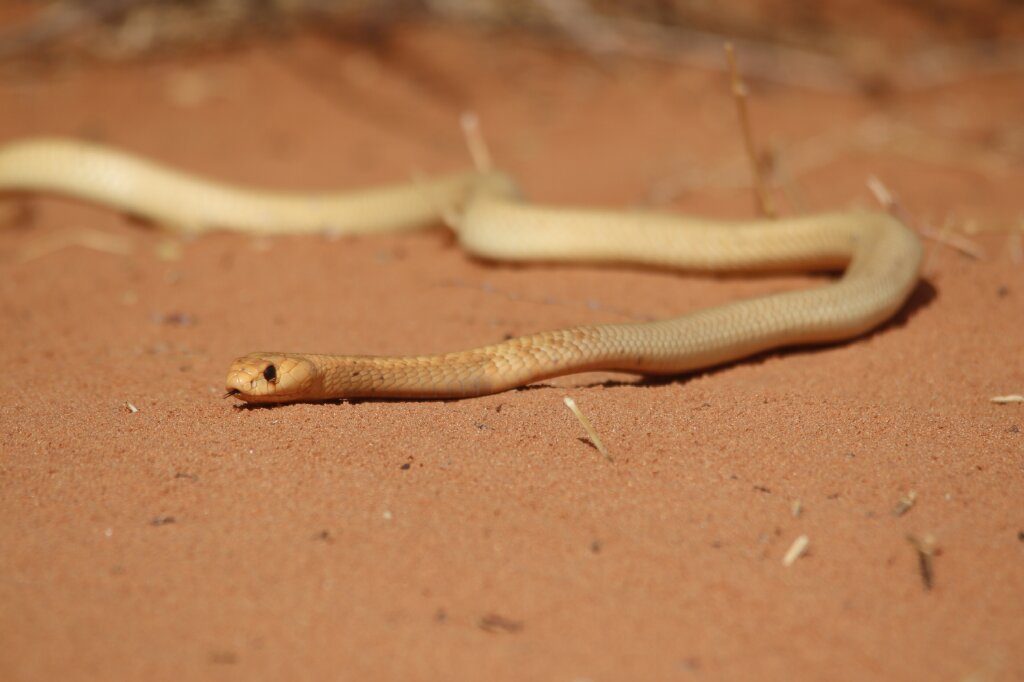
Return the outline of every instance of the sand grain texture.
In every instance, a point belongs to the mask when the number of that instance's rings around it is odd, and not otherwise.
[[[218,234],[161,248],[167,237],[98,208],[33,198],[29,211],[0,230],[0,349],[5,362],[0,405],[0,677],[6,680],[179,679],[885,679],[1013,680],[1024,676],[1024,410],[988,400],[1024,389],[1024,274],[1005,232],[977,236],[984,261],[931,244],[925,279],[905,313],[874,335],[843,345],[778,353],[675,381],[641,384],[623,375],[580,375],[501,395],[456,402],[374,402],[239,409],[219,397],[229,360],[254,349],[399,354],[448,350],[557,326],[663,317],[749,295],[814,284],[814,277],[718,280],[667,273],[551,266],[502,267],[468,259],[440,229],[407,236],[263,239]],[[601,69],[582,58],[542,53],[519,41],[437,29],[403,34],[407,51],[423,57],[419,76],[358,51],[305,41],[180,62],[6,73],[0,81],[2,137],[61,133],[100,140],[227,179],[277,186],[347,187],[455,169],[467,164],[455,120],[464,107],[478,110],[495,156],[537,200],[614,206],[641,203],[655,181],[687,168],[717,168],[744,156],[724,75],[631,63]],[[994,76],[886,102],[754,86],[751,104],[756,130],[780,148],[848,127],[879,111],[968,145],[999,138],[1024,107],[1020,78]],[[796,181],[807,210],[871,204],[866,175],[879,175],[921,220],[953,216],[1006,226],[1018,219],[1024,172],[1018,150],[997,172],[903,155],[844,151]],[[680,196],[676,209],[719,216],[750,216],[754,206],[748,189],[709,189]],[[23,260],[47,236],[86,228],[112,233],[132,250],[127,257],[74,246]],[[925,590],[909,534],[936,538],[933,587]],[[570,394],[600,434],[614,461],[602,459],[562,401]],[[786,568],[782,557],[801,534],[811,539],[806,553]],[[900,516],[892,511],[911,489],[916,503]]]

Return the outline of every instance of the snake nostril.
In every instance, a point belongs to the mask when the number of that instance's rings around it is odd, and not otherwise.
[[[263,376],[267,381],[272,383],[276,382],[277,378],[277,374],[275,366],[272,363],[265,368],[263,372]]]

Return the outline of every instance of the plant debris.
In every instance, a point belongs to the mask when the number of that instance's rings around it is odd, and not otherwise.
[[[901,496],[893,510],[893,515],[898,517],[904,515],[913,507],[916,502],[917,495],[916,491],[910,490],[905,495]]]
[[[917,553],[920,576],[925,590],[929,591],[933,588],[934,582],[934,571],[933,558],[937,553],[934,537],[928,534],[920,538],[909,533],[906,537]]]
[[[782,564],[787,567],[791,566],[798,559],[804,555],[809,545],[809,537],[806,535],[799,535],[794,541],[782,559]]]
[[[595,447],[609,462],[613,461],[596,431],[588,419],[579,409],[574,400],[566,395],[563,399],[567,407],[571,410],[585,430],[592,443]]]
[[[503,632],[513,634],[521,632],[524,626],[524,622],[510,619],[495,613],[489,613],[481,617],[477,626],[485,632],[496,633]]]

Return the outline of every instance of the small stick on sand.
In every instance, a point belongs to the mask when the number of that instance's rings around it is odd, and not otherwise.
[[[998,404],[1024,403],[1024,395],[1016,394],[1009,394],[1011,395],[997,396],[990,398],[990,402]]]
[[[911,490],[904,495],[901,496],[893,510],[893,515],[897,517],[903,516],[905,514],[913,507],[916,502],[917,495],[916,491]]]
[[[919,226],[918,231],[922,236],[957,250],[961,253],[977,260],[985,260],[985,253],[981,247],[965,237],[950,232],[947,225],[941,231],[936,231],[927,226]]]
[[[129,413],[135,413],[139,412],[139,408],[137,408],[134,404],[129,401],[125,401],[125,406]]]
[[[113,255],[124,256],[130,255],[132,251],[131,243],[124,237],[90,228],[76,228],[47,234],[37,238],[21,250],[17,257],[20,262],[27,262],[73,247],[79,247]]]
[[[930,591],[934,583],[934,575],[933,558],[936,552],[934,537],[929,534],[921,538],[908,534],[906,538],[914,548],[917,553],[918,557],[919,570],[923,584],[926,590]]]
[[[794,541],[782,559],[782,563],[785,567],[789,567],[798,559],[804,555],[809,545],[809,537],[806,535],[799,535]]]
[[[799,498],[793,501],[791,508],[792,517],[797,518],[801,516],[803,508],[802,502]]]
[[[902,219],[908,217],[901,204],[899,204],[892,192],[888,188],[876,175],[869,175],[866,181],[866,185],[878,202],[887,210],[894,213],[898,213],[897,217]]]
[[[937,231],[923,225],[917,225],[903,205],[881,180],[876,176],[872,175],[867,178],[866,184],[876,199],[887,211],[906,225],[914,229],[924,237],[954,249],[977,260],[982,260],[986,257],[983,249],[972,241],[962,236],[948,233],[948,226],[941,231]]]
[[[477,172],[486,173],[493,171],[493,164],[491,155],[480,129],[479,116],[473,111],[464,111],[460,117],[460,124],[472,159]]]
[[[600,438],[590,422],[587,418],[580,410],[575,402],[571,397],[565,396],[563,399],[566,405],[576,417],[588,435],[591,441],[598,450],[609,462],[613,461]]]
[[[734,45],[728,41],[724,46],[728,62],[731,79],[731,88],[735,103],[746,150],[754,176],[755,192],[761,214],[771,218],[777,217],[777,213],[772,202],[765,183],[763,170],[759,162],[751,128],[747,106],[748,88],[739,75],[736,59]]]

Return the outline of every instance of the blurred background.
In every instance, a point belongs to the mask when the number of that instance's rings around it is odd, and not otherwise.
[[[39,2],[13,0],[0,5],[0,78],[38,99],[20,98],[4,115],[5,136],[62,133],[135,148],[178,164],[202,157],[200,169],[246,182],[309,184],[325,174],[294,172],[282,179],[281,169],[315,168],[318,152],[330,159],[331,147],[302,150],[317,139],[349,157],[357,145],[358,171],[341,165],[330,172],[331,187],[378,182],[463,164],[465,150],[455,122],[461,110],[478,109],[502,166],[521,177],[535,199],[668,205],[692,211],[731,212],[738,191],[749,191],[752,175],[742,149],[723,44],[735,43],[740,72],[750,88],[757,161],[788,209],[800,213],[846,204],[863,190],[866,175],[881,174],[933,223],[1005,225],[1019,217],[1005,206],[1005,191],[1024,163],[1024,131],[1014,117],[1024,85],[1024,4],[1018,0],[832,0],[828,2],[665,0],[66,0]],[[108,83],[78,92],[64,77],[72,73]],[[588,172],[587,188],[574,193],[566,174]],[[58,111],[42,93],[64,92],[66,110]],[[103,90],[110,112],[83,95]],[[333,109],[321,116],[310,95]],[[254,140],[272,149],[270,155],[253,147]],[[594,164],[615,164],[616,174]]]
[[[7,1],[0,10],[0,57],[38,60],[83,59],[120,60],[200,50],[221,50],[261,40],[284,40],[298,32],[315,31],[334,40],[374,45],[383,50],[394,40],[395,30],[425,23],[459,24],[490,32],[515,32],[566,50],[577,50],[604,57],[623,55],[694,63],[719,63],[721,40],[726,37],[741,43],[750,74],[809,86],[835,88],[857,85],[879,93],[890,87],[930,86],[978,69],[1020,69],[1024,63],[1024,5],[1018,0],[834,0],[829,2],[666,0],[239,0],[60,0],[53,2]]]

